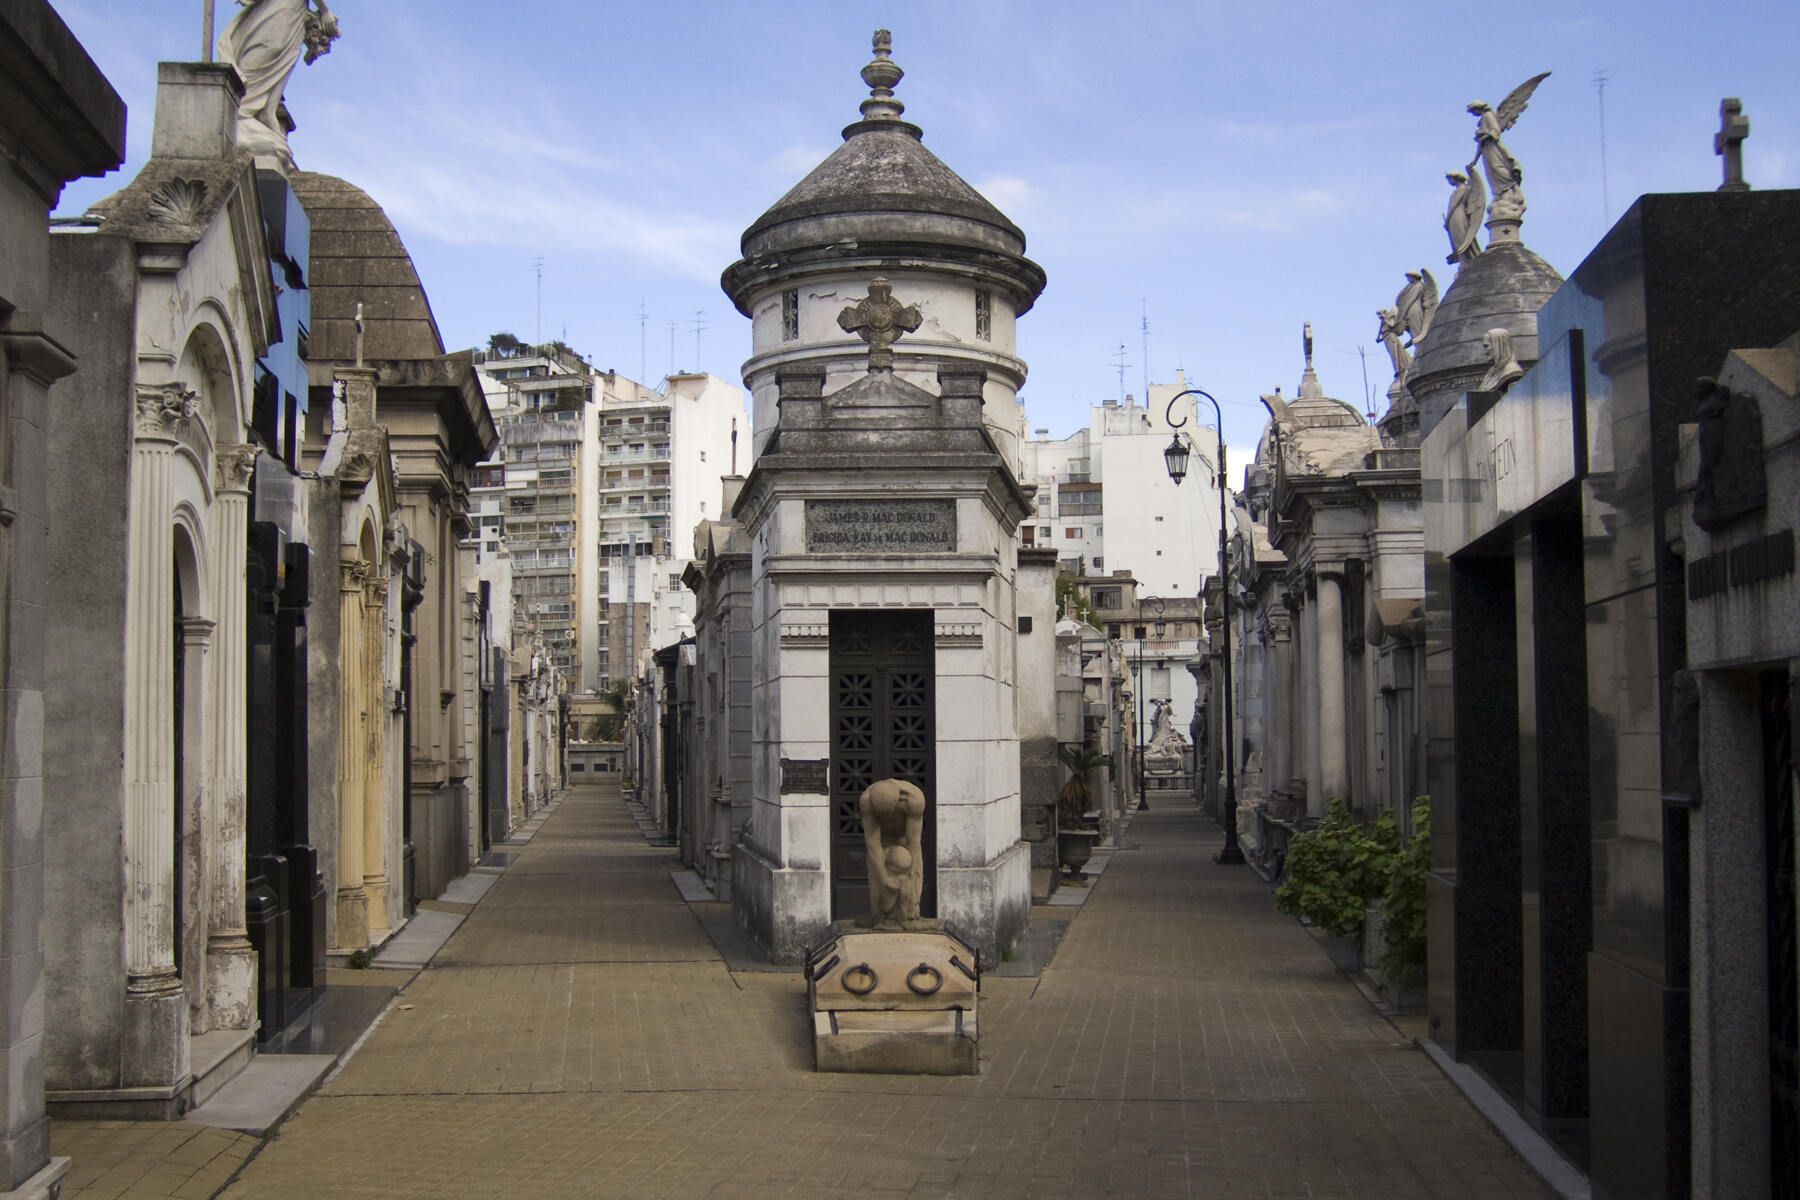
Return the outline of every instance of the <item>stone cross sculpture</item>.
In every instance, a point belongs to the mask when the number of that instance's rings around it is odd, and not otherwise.
[[[1714,139],[1715,154],[1723,157],[1723,182],[1717,190],[1724,192],[1749,191],[1751,186],[1742,178],[1742,143],[1750,134],[1750,121],[1742,112],[1742,101],[1738,98],[1726,98],[1721,101],[1720,109],[1721,127]]]
[[[220,36],[217,45],[218,60],[235,66],[246,88],[238,109],[237,145],[254,153],[275,155],[287,167],[293,162],[285,134],[292,121],[284,121],[283,92],[287,80],[303,56],[308,65],[327,52],[339,33],[338,19],[323,0],[237,0],[243,7]]]
[[[919,916],[924,874],[922,835],[927,800],[918,786],[895,778],[876,782],[862,792],[858,801],[866,853],[871,912],[863,923],[874,929],[920,929],[932,924]]]
[[[1517,161],[1500,140],[1501,135],[1511,128],[1525,109],[1534,91],[1549,72],[1543,72],[1513,89],[1496,109],[1479,100],[1470,103],[1466,110],[1477,118],[1475,137],[1478,159],[1482,166],[1492,198],[1488,206],[1488,221],[1491,237],[1501,236],[1501,240],[1517,240],[1517,225],[1527,207],[1520,187],[1522,172]],[[1504,226],[1504,237],[1495,226]]]
[[[870,280],[867,297],[855,304],[845,307],[838,316],[838,323],[845,332],[855,333],[870,346],[868,370],[872,373],[892,371],[893,362],[891,344],[903,334],[916,331],[922,323],[922,316],[917,306],[903,306],[893,298],[890,283],[885,278],[877,277]]]

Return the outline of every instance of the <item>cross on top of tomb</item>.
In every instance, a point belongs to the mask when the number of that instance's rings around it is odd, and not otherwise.
[[[1742,143],[1750,134],[1750,120],[1743,115],[1741,98],[1726,98],[1721,101],[1720,110],[1721,127],[1714,139],[1715,154],[1723,157],[1723,182],[1717,190],[1730,192],[1750,190],[1750,186],[1742,177]]]
[[[903,334],[916,331],[922,323],[922,315],[916,306],[902,305],[892,297],[891,284],[885,278],[877,277],[870,280],[868,296],[855,304],[845,307],[838,316],[838,323],[845,332],[855,333],[870,346],[868,370],[872,373],[892,371],[893,362],[891,344]]]

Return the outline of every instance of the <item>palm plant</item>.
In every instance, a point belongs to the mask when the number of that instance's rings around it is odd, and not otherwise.
[[[1094,771],[1110,762],[1109,756],[1086,746],[1058,745],[1057,758],[1072,773],[1059,792],[1057,801],[1058,827],[1062,829],[1081,829],[1083,815],[1091,808],[1094,794],[1091,779]]]

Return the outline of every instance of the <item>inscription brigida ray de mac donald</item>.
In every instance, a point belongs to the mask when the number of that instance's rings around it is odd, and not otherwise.
[[[955,501],[947,499],[865,500],[833,500],[806,500],[805,515],[806,544],[808,552],[900,553],[955,552],[957,540]]]

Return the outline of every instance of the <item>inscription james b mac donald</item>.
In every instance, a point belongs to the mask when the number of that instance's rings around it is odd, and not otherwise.
[[[954,552],[956,548],[956,523],[954,500],[849,501],[809,500],[806,504],[806,548],[813,552]]]

